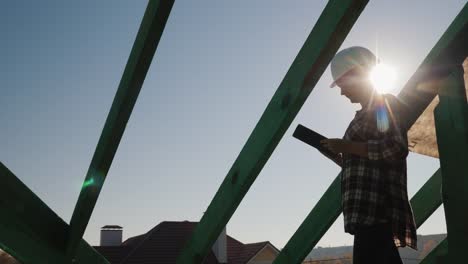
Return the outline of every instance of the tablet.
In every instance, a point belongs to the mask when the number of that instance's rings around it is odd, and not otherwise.
[[[300,124],[296,127],[296,128],[292,136],[304,142],[320,151],[323,154],[332,160],[336,163],[341,166],[338,156],[340,155],[338,155],[325,148],[321,145],[320,141],[327,138],[324,136]]]

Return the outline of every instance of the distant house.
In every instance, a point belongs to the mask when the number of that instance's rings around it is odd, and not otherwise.
[[[94,247],[97,251],[107,258],[113,264],[145,264],[149,263],[168,264],[174,264],[185,243],[190,236],[198,222],[181,221],[183,222],[169,221],[164,221],[159,224],[146,233],[138,236],[132,237],[121,243],[122,229],[120,226],[104,226],[101,230],[101,245]],[[203,262],[205,264],[219,264],[223,263],[234,264],[271,264],[279,253],[279,250],[268,241],[245,244],[237,240],[226,234],[226,229],[224,229]]]

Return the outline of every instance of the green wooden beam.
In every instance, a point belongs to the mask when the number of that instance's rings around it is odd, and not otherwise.
[[[170,12],[175,0],[150,0],[147,7],[117,91],[89,168],[73,214],[70,223],[70,230],[67,252],[72,255],[77,247],[84,233],[112,162],[138,96],[162,34]]]
[[[420,263],[421,264],[444,264],[451,263],[448,259],[448,241],[446,237],[445,239],[438,244]],[[465,263],[463,262],[458,262],[461,263]]]
[[[367,3],[369,0],[333,0],[328,2],[318,21],[314,27],[271,100],[215,195],[213,199],[185,245],[177,260],[178,264],[200,263],[235,211],[283,136],[308,96],[328,65]]]
[[[416,226],[419,227],[437,210],[442,203],[442,193],[441,195],[442,177],[441,171],[439,168],[431,177],[418,191],[411,199],[411,205],[413,210],[413,214],[415,219]]]
[[[65,251],[65,243],[68,232],[69,226],[58,216],[38,197],[11,172],[4,164],[0,162],[0,180],[2,184],[2,190],[0,193],[0,247],[19,261],[24,264],[56,264],[71,263],[71,259],[66,256]],[[81,240],[79,246],[76,259],[74,263],[88,263],[103,264],[110,263],[83,240]]]
[[[273,264],[285,263],[286,264],[302,263],[307,256],[316,244],[330,227],[336,220],[342,211],[341,182],[341,174],[339,174],[332,183],[309,214],[284,247],[274,261]]]
[[[451,69],[455,65],[462,62],[466,56],[466,47],[468,47],[468,38],[466,37],[468,30],[468,4],[467,2],[432,49],[398,95],[398,97],[410,107],[406,118],[410,126],[414,123],[427,107],[437,94],[435,91],[428,91],[421,88],[420,84],[424,83],[446,73],[450,73]]]
[[[446,219],[448,239],[450,243],[449,254],[449,263],[462,263],[466,262],[466,252],[468,249],[468,227],[465,222],[468,218],[468,196],[466,195],[468,182],[468,109],[463,76],[463,71],[461,65],[449,75],[445,80],[441,81],[439,92],[439,97],[440,101],[434,111],[437,141],[438,145],[442,174],[443,192],[448,196],[448,202],[444,204],[446,215]],[[468,56],[468,49],[465,54]]]
[[[339,174],[315,206],[281,251],[273,263],[276,264],[287,264],[302,263],[307,256],[329,228],[336,220],[342,211],[341,201],[341,187],[340,176]],[[412,198],[411,201],[416,224],[419,228],[433,212],[440,206],[442,202],[440,190],[441,188],[441,174],[439,168]]]

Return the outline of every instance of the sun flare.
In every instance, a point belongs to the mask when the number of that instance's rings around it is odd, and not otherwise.
[[[396,77],[396,72],[393,67],[390,66],[385,64],[379,63],[372,70],[370,74],[370,79],[376,90],[380,93],[385,93],[389,92],[394,88]]]

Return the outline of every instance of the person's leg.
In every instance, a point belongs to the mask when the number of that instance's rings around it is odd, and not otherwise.
[[[399,254],[399,252],[394,242],[393,237],[391,224],[390,223],[382,226],[382,237],[386,240],[383,242],[385,246],[384,255],[386,260],[388,261],[384,263],[393,264],[401,264],[403,263]]]
[[[396,246],[394,242],[392,236],[391,239],[388,240],[389,242],[387,247],[386,254],[388,258],[388,264],[403,264],[403,263],[399,254],[398,248]]]
[[[381,257],[383,252],[383,248],[379,241],[375,241],[381,236],[376,235],[376,227],[372,226],[362,226],[357,228],[354,236],[353,257],[353,264],[368,264],[381,263]]]
[[[390,225],[386,225],[378,224],[380,225],[368,226],[362,226],[357,229],[354,237],[353,258],[353,264],[372,264],[376,263],[385,264],[401,264],[402,262],[397,249],[393,241]]]
[[[399,252],[393,241],[392,240],[392,244],[387,252],[388,252],[388,260],[389,258],[388,264],[403,264],[402,260],[399,254]]]

